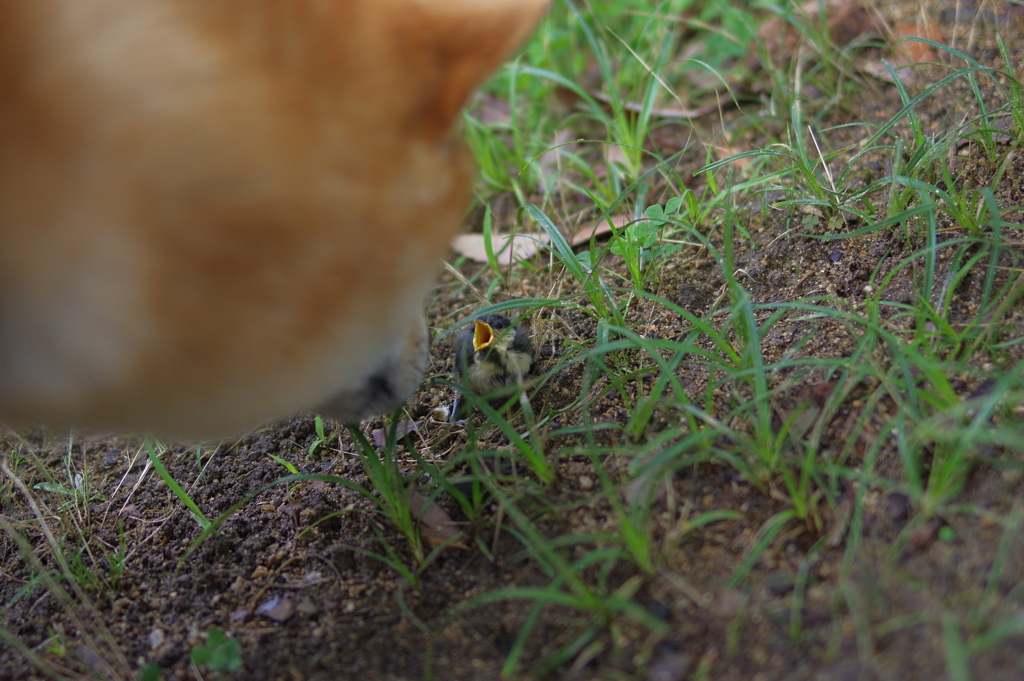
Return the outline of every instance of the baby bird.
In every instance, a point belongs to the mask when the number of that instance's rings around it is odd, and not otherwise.
[[[462,384],[478,394],[485,394],[504,386],[520,382],[531,366],[533,359],[533,344],[529,333],[523,325],[513,326],[508,318],[499,314],[491,314],[476,320],[473,326],[462,331],[456,338],[456,370]]]

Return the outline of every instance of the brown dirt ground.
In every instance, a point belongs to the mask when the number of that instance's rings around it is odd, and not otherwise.
[[[62,478],[67,455],[98,496],[57,518],[63,495],[37,490],[45,519],[68,547],[90,547],[81,562],[99,577],[66,603],[42,584],[9,532],[0,536],[0,626],[70,677],[135,678],[144,664],[159,664],[166,679],[215,678],[189,664],[189,652],[216,625],[241,643],[244,667],[221,678],[248,679],[496,679],[517,633],[532,610],[530,602],[497,602],[455,613],[455,605],[497,588],[547,585],[551,578],[512,534],[494,529],[504,518],[494,502],[472,524],[483,548],[447,551],[428,566],[416,587],[364,551],[381,551],[380,532],[411,562],[402,541],[359,494],[338,485],[313,480],[276,485],[240,509],[187,559],[181,559],[200,531],[197,523],[150,467],[137,439],[98,435],[73,437],[38,431],[7,436],[4,455],[29,486],[45,479],[28,454]],[[563,679],[947,679],[941,614],[981,603],[985,580],[1004,535],[999,524],[973,514],[953,515],[914,526],[916,509],[895,488],[902,470],[886,424],[884,398],[864,425],[857,425],[873,386],[855,384],[833,412],[820,456],[842,456],[854,467],[883,439],[874,455],[880,482],[860,492],[853,484],[837,483],[835,509],[851,509],[855,494],[865,494],[859,550],[847,553],[849,519],[824,509],[820,527],[788,524],[737,588],[727,585],[767,520],[788,506],[767,488],[758,489],[724,463],[703,462],[676,470],[651,515],[659,569],[639,579],[633,600],[669,626],[663,635],[620,617],[596,635],[598,645],[548,674]],[[865,285],[890,271],[921,246],[894,229],[843,241],[819,241],[800,232],[828,227],[798,211],[764,210],[755,202],[737,214],[753,241],[737,253],[736,266],[755,304],[831,296],[833,305],[856,309],[865,302]],[[347,435],[312,457],[307,452],[316,437],[313,417],[305,414],[219,446],[171,446],[162,461],[209,518],[288,472],[267,454],[283,458],[305,473],[328,473],[367,483]],[[558,469],[559,485],[541,489],[525,476],[510,488],[532,490],[517,501],[551,537],[608,531],[617,520],[577,437],[562,433],[548,437],[546,451]],[[722,305],[725,277],[706,251],[688,246],[662,268],[647,290],[700,316]],[[801,356],[844,357],[853,345],[850,333],[837,323],[819,319],[778,323],[763,341],[765,361],[776,362],[799,343]],[[532,319],[538,343],[537,375],[558,366],[572,344],[595,338],[594,320],[576,309],[545,308]],[[1020,467],[978,464],[969,471],[958,502],[1005,518],[1024,495]],[[496,300],[573,294],[571,280],[538,257],[531,268],[516,267],[496,287]],[[550,606],[527,645],[522,670],[542,662],[590,621],[580,613]],[[437,461],[447,460],[467,446],[465,429],[426,419],[418,436],[399,448],[409,474],[416,470],[409,446]],[[870,95],[834,108],[823,123],[882,122],[900,107],[894,86],[867,78]],[[1023,679],[1022,636],[1011,636],[972,657],[974,679]],[[826,375],[777,375],[777,414],[821,403],[834,387]],[[25,499],[7,482],[0,510],[48,569],[58,567]],[[654,301],[636,299],[625,317],[633,330],[648,338],[676,338],[688,328],[678,314]],[[443,331],[480,306],[471,291],[446,273],[429,312],[436,331]],[[566,407],[579,393],[583,366],[576,364],[554,375],[531,399],[539,415]],[[948,129],[969,97],[958,82],[919,108],[926,131]],[[624,425],[630,414],[620,392],[598,379],[587,408],[594,422]],[[988,186],[996,168],[973,143],[957,149],[956,172],[964,186]],[[1008,615],[1022,610],[1012,590],[1024,581],[1024,543],[1012,541],[998,589]],[[611,475],[624,471],[638,447],[618,430],[604,430],[598,442]],[[1023,60],[1022,15],[988,5],[1017,65]],[[0,644],[0,680],[44,679],[12,645]],[[996,192],[1001,207],[1021,206],[1024,156],[1017,154]],[[408,407],[417,420],[453,400],[449,387],[428,382]],[[687,124],[665,123],[653,136],[663,155],[695,140]],[[960,45],[984,63],[999,66],[990,25],[982,21],[973,43]],[[975,276],[957,290],[949,319],[971,317],[981,280]],[[680,419],[678,407],[660,407],[639,439],[643,443]],[[913,267],[896,273],[882,298],[910,302]],[[431,374],[446,378],[452,370],[450,337],[435,342]],[[796,577],[807,573],[799,637],[789,637]],[[678,373],[691,396],[702,396],[707,375],[688,363]],[[478,448],[501,450],[509,442],[477,417]],[[693,513],[736,510],[740,517],[695,528],[686,524]],[[494,281],[489,269],[462,261],[456,265],[484,292]],[[622,561],[606,578],[610,589],[629,583],[638,573]],[[850,127],[832,132],[826,142],[835,150],[863,132]],[[705,152],[697,147],[679,160],[682,176],[700,166]],[[756,147],[761,133],[741,130],[730,139],[731,147]],[[557,204],[550,210],[567,224],[594,218]],[[107,556],[124,541],[128,559],[115,577]],[[885,171],[881,157],[862,159],[864,182]],[[549,430],[583,423],[579,409],[560,414]],[[1007,266],[1019,267],[1020,233],[1008,238]],[[1008,319],[1008,335],[1021,335],[1020,305]],[[953,382],[965,397],[979,386],[967,375]],[[638,395],[651,386],[640,377],[624,385]],[[105,628],[125,659],[121,660],[98,635]],[[953,528],[955,541],[937,540],[940,524]],[[516,220],[511,200],[499,220],[507,226]],[[445,496],[439,498],[457,520],[465,520]],[[605,264],[625,277],[621,263],[610,257]],[[620,359],[643,366],[638,351]],[[953,224],[943,238],[960,236]],[[710,237],[720,244],[720,225]]]

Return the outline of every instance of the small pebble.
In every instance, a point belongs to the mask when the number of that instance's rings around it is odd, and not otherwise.
[[[682,681],[686,679],[692,665],[690,657],[680,652],[671,651],[659,654],[650,664],[646,678],[647,681]]]
[[[908,538],[908,544],[912,549],[920,551],[932,544],[939,534],[939,530],[943,525],[942,521],[933,517],[914,530]]]
[[[773,572],[765,577],[764,584],[767,591],[774,596],[781,596],[793,589],[795,581],[792,576],[784,572]]]
[[[883,503],[886,515],[891,522],[899,524],[903,523],[909,518],[911,511],[910,499],[907,495],[900,492],[891,492],[884,497]]]
[[[256,611],[257,614],[263,615],[277,622],[284,622],[290,618],[294,613],[295,607],[293,603],[290,599],[278,597],[273,597],[259,606]]]
[[[296,606],[297,611],[306,616],[311,616],[317,613],[319,609],[317,605],[308,597],[303,597]]]

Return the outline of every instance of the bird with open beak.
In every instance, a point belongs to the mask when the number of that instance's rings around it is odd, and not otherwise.
[[[456,337],[456,370],[462,385],[483,396],[503,386],[519,383],[531,367],[533,360],[533,346],[529,331],[522,325],[513,325],[509,318],[499,314],[490,314],[475,320],[474,324],[463,331]]]

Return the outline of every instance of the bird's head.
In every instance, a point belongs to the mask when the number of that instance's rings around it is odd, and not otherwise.
[[[503,359],[513,339],[513,333],[502,333],[505,329],[500,324],[492,325],[479,319],[475,323],[473,339],[473,345],[477,358],[481,360],[488,356],[496,356]]]

